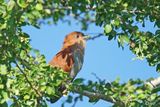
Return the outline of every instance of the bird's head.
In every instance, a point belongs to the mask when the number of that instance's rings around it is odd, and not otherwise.
[[[86,41],[86,36],[84,36],[84,34],[80,32],[78,32],[74,31],[76,32],[72,32],[65,37],[63,45],[63,48],[66,47],[78,44],[78,45],[83,47],[84,49]]]

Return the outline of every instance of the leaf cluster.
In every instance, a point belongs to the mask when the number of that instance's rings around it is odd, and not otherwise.
[[[73,17],[76,21],[82,25],[82,29],[86,31],[91,23],[104,28],[104,33],[108,38],[108,40],[116,39],[119,46],[120,47],[124,48],[125,44],[129,45],[131,51],[140,59],[146,58],[150,66],[156,66],[158,72],[160,69],[160,6],[160,2],[156,0],[94,0],[22,0],[0,0],[0,106],[6,107],[8,101],[12,101],[11,107],[15,107],[19,106],[24,107],[28,106],[39,107],[47,107],[46,101],[53,96],[57,96],[59,86],[67,80],[68,75],[62,72],[62,70],[57,68],[53,68],[46,64],[45,57],[36,50],[31,47],[30,42],[30,36],[26,33],[22,31],[22,27],[29,25],[38,28],[43,24],[56,24],[60,21],[64,22],[71,23],[70,17]],[[141,105],[146,106],[151,105],[149,106],[159,105],[159,98],[158,91],[153,92],[143,84],[143,82],[139,80],[131,80],[126,83],[121,84],[116,80],[110,83],[106,83],[105,81],[100,81],[96,82],[88,81],[88,84],[83,83],[83,79],[76,79],[68,89],[76,93],[75,86],[78,86],[78,93],[82,94],[86,90],[97,94],[101,96],[87,96],[90,98],[90,102],[96,102],[101,99],[111,102],[116,106],[120,105],[131,106],[139,106]],[[155,32],[147,31],[142,31],[138,24],[142,25],[142,27],[146,27],[146,20],[154,24]],[[79,96],[74,101],[82,100],[82,95]],[[70,96],[70,100],[67,102],[71,102],[72,96]],[[106,95],[102,98],[101,94]]]

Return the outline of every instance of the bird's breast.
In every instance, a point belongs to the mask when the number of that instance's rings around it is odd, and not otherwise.
[[[78,48],[76,49],[75,49],[73,53],[73,57],[74,63],[70,73],[70,77],[73,78],[74,78],[81,69],[83,64],[84,56],[84,49]]]

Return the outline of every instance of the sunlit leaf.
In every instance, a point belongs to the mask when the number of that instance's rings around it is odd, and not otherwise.
[[[36,4],[36,7],[34,7],[38,10],[42,10],[43,8],[42,4]]]
[[[24,98],[26,100],[30,98],[30,96],[29,95],[25,95]]]
[[[8,3],[7,8],[9,11],[12,10],[15,5],[15,1],[14,0],[10,0]]]
[[[4,65],[0,65],[0,74],[5,75],[7,74],[7,67]]]
[[[50,95],[55,93],[54,90],[54,88],[50,87],[46,87],[46,91],[48,95],[49,94]]]
[[[20,7],[25,8],[29,5],[28,4],[25,0],[17,0],[17,3]]]
[[[104,29],[105,33],[110,33],[112,30],[112,26],[110,24],[106,24],[108,25],[105,25]]]

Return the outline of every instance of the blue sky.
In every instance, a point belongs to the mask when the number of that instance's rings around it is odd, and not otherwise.
[[[87,80],[91,80],[96,81],[96,77],[92,74],[95,73],[99,78],[104,79],[110,82],[114,80],[118,77],[120,77],[120,81],[123,82],[127,82],[130,78],[135,79],[139,78],[144,80],[149,78],[152,77],[157,77],[159,73],[156,73],[155,67],[149,67],[147,61],[145,60],[134,60],[132,59],[136,57],[135,56],[129,49],[126,45],[123,51],[120,47],[119,49],[116,41],[113,40],[108,42],[107,37],[101,37],[92,41],[88,41],[86,45],[85,56],[83,67],[79,74],[78,74],[76,78],[81,77],[79,78],[83,78]],[[38,49],[41,53],[45,55],[47,62],[49,62],[57,52],[61,49],[63,41],[65,35],[73,31],[81,31],[81,27],[80,25],[76,25],[73,19],[73,22],[71,26],[65,23],[59,22],[58,25],[44,25],[39,29],[38,29],[31,27],[24,27],[23,30],[28,33],[31,37],[31,43],[32,47]],[[88,98],[85,97],[84,101],[82,102],[78,102],[76,106],[77,107],[107,107],[111,106],[111,104],[101,100],[95,104],[90,103],[88,102]],[[88,31],[81,32],[86,33],[101,33],[103,32],[103,28],[98,27],[92,24],[91,24]],[[147,27],[145,28],[139,27],[143,30],[147,30],[154,31],[153,26],[153,24],[147,22]],[[66,99],[65,97],[60,99],[57,103],[53,104],[49,106],[60,107],[61,103]],[[71,104],[68,104],[64,107],[71,107]]]

